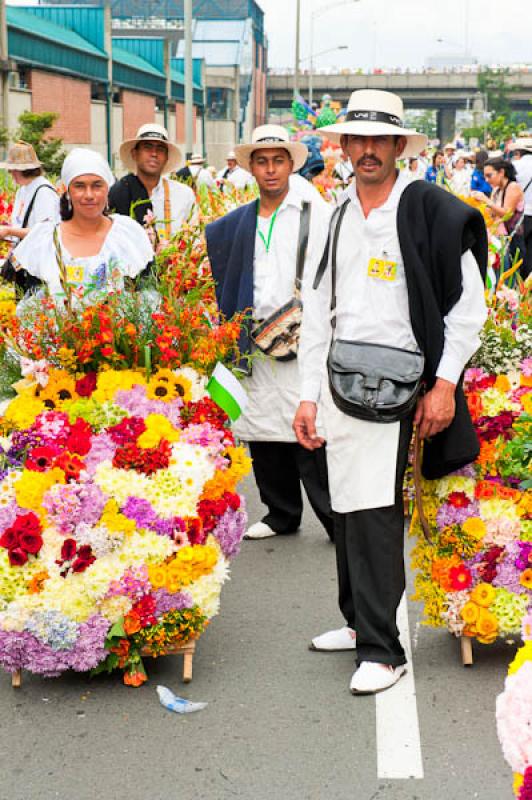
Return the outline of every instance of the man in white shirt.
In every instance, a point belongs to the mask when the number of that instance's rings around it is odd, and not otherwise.
[[[128,175],[116,182],[109,192],[109,207],[116,213],[128,216],[132,213],[140,224],[154,224],[158,238],[167,241],[178,232],[184,222],[190,218],[195,202],[195,195],[191,188],[164,176],[176,170],[181,160],[181,152],[169,139],[167,129],[155,123],[149,123],[140,127],[135,138],[123,142],[120,147],[120,158],[125,167],[130,171]]]
[[[405,585],[403,546],[404,528],[402,486],[413,423],[417,424],[421,438],[426,438],[423,467],[425,476],[443,475],[477,457],[478,442],[460,386],[460,375],[479,343],[478,334],[486,318],[483,285],[479,264],[487,262],[487,238],[481,215],[441,189],[421,180],[410,183],[396,168],[396,159],[414,157],[426,145],[426,137],[403,127],[403,106],[399,97],[388,92],[365,90],[352,93],[345,122],[322,128],[324,135],[340,142],[356,173],[331,226],[331,276],[323,263],[314,285],[304,293],[304,309],[300,348],[301,402],[293,424],[300,444],[313,450],[326,444],[332,506],[336,522],[335,531],[340,606],[347,626],[313,638],[312,650],[357,650],[357,668],[349,684],[352,694],[371,694],[389,688],[404,674],[406,658],[398,636],[396,613]],[[414,411],[385,424],[350,407],[350,415],[333,400],[327,379],[326,360],[331,339],[366,345],[368,363],[362,368],[365,410],[378,408],[382,384],[394,379],[390,371],[373,375],[378,368],[377,350],[393,371],[400,360],[421,351],[424,357],[424,376],[427,390]],[[317,435],[315,423],[318,401],[322,412],[324,436]],[[464,239],[475,251],[461,252]]]
[[[301,482],[316,514],[332,540],[333,525],[328,486],[325,452],[309,452],[297,443],[291,424],[299,401],[299,375],[295,352],[290,360],[282,360],[260,353],[254,343],[252,327],[266,320],[299,295],[296,264],[302,264],[302,281],[312,280],[323,253],[328,234],[329,210],[324,204],[307,204],[290,185],[290,175],[305,163],[307,152],[305,144],[290,142],[286,129],[276,125],[263,125],[252,132],[252,143],[236,147],[236,158],[241,166],[252,173],[259,187],[260,199],[238,208],[207,226],[206,233],[208,253],[215,281],[219,308],[226,317],[252,308],[252,322],[242,332],[239,349],[243,355],[255,354],[250,373],[243,382],[249,397],[248,408],[234,426],[234,433],[249,445],[256,482],[267,514],[247,530],[246,539],[258,539],[297,532],[303,512]],[[303,234],[308,224],[308,238]]]
[[[517,175],[517,179],[524,192],[525,197],[524,222],[524,234],[525,248],[524,261],[520,271],[522,277],[526,279],[532,270],[532,137],[521,137],[516,140],[511,147],[513,154],[513,162]]]
[[[205,186],[209,189],[216,189],[216,183],[209,170],[205,168],[206,159],[200,153],[196,153],[189,158],[185,166],[176,172],[176,179],[188,185],[192,188],[197,188],[201,186]]]
[[[237,162],[235,151],[231,151],[227,154],[226,161],[226,167],[218,172],[217,182],[223,192],[225,183],[229,183],[237,189],[244,189],[253,183],[253,177],[248,170],[241,167]]]

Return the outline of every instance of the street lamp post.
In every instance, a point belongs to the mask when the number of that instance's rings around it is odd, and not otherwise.
[[[328,53],[340,50],[345,50],[349,49],[347,45],[338,45],[338,46],[322,51],[316,54],[311,53],[309,57],[310,62],[309,87],[309,104],[312,108],[313,96],[313,80],[314,64],[314,60],[320,56]]]
[[[314,47],[314,22],[316,18],[335,8],[346,5],[350,5],[360,1],[358,0],[337,0],[337,1],[317,9],[311,13],[310,44],[310,66],[309,89],[309,104],[312,105],[312,85],[313,63],[314,55],[313,51]],[[344,49],[343,48],[332,48],[335,49]]]
[[[294,99],[299,95],[299,81],[300,59],[300,0],[296,0],[296,35],[295,58],[294,81]]]

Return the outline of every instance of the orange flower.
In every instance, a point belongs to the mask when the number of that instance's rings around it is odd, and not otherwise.
[[[28,583],[28,594],[34,594],[39,593],[42,591],[44,583],[49,577],[49,573],[46,570],[36,573]]]
[[[139,631],[141,627],[140,621],[140,617],[134,610],[125,617],[124,624],[124,630],[128,636],[135,633]]]
[[[146,673],[140,671],[132,672],[129,671],[124,673],[123,680],[125,684],[130,686],[137,687],[141,686],[147,679]]]
[[[494,388],[503,392],[509,392],[511,389],[511,385],[509,380],[506,375],[499,375],[496,379],[494,386]]]
[[[128,639],[122,638],[117,646],[110,648],[110,651],[118,655],[119,657],[119,667],[122,668],[124,667],[128,657],[130,648],[130,643]]]
[[[471,601],[479,606],[487,608],[492,603],[495,598],[496,592],[492,585],[487,583],[480,583],[471,591]]]
[[[467,626],[471,627],[476,623],[479,617],[480,607],[473,602],[469,601],[463,607],[460,613],[462,618],[465,622]]]
[[[524,586],[524,587],[528,589],[532,589],[532,568],[526,568],[522,573],[520,577],[520,584]]]
[[[488,644],[492,643],[496,638],[498,630],[498,622],[496,616],[484,608],[480,609],[479,617],[476,624],[477,636],[478,639],[481,643]]]
[[[472,392],[467,394],[466,398],[469,411],[473,420],[474,421],[478,420],[482,414],[483,410],[481,393],[477,392]]]

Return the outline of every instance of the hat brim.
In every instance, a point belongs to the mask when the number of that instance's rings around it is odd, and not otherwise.
[[[331,125],[318,128],[316,132],[328,138],[333,142],[339,144],[342,135],[374,136],[392,135],[405,137],[407,141],[404,151],[400,154],[400,158],[409,158],[418,156],[420,152],[426,148],[428,144],[428,137],[411,129],[404,129],[398,126],[379,122],[365,121],[351,121],[349,122],[342,122]]]
[[[42,162],[38,161],[30,164],[17,164],[12,162],[6,161],[8,162],[0,162],[0,169],[7,170],[24,172],[25,171],[33,170],[42,167]]]
[[[134,173],[136,169],[136,162],[131,152],[139,142],[153,141],[158,143],[162,143],[166,145],[168,149],[168,158],[163,170],[163,174],[167,174],[173,172],[181,165],[182,159],[182,154],[179,148],[174,143],[162,141],[161,138],[154,138],[144,137],[134,139],[126,140],[120,145],[119,152],[119,156],[122,163],[127,170]]]
[[[235,146],[235,157],[238,165],[249,172],[251,171],[251,167],[250,162],[252,153],[262,149],[283,149],[288,151],[293,161],[293,172],[298,172],[305,163],[308,156],[308,149],[305,144],[298,142],[260,142],[253,144],[244,144]]]

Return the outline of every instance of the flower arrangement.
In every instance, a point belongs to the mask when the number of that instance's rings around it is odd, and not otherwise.
[[[475,463],[441,480],[424,482],[424,509],[431,528],[432,546],[423,538],[418,517],[414,514],[411,531],[419,537],[412,554],[412,562],[417,571],[415,598],[424,602],[425,621],[432,626],[446,626],[454,635],[475,638],[481,643],[490,644],[497,638],[519,635],[523,619],[532,605],[532,486],[531,473],[532,451],[532,360],[530,346],[526,355],[519,328],[530,323],[529,295],[526,289],[520,297],[508,289],[500,289],[491,306],[482,346],[465,375],[464,387],[469,408],[480,443],[480,454]],[[501,344],[498,353],[490,338]]]
[[[517,800],[532,800],[532,737],[530,732],[532,728],[532,617],[528,615],[523,619],[522,634],[524,644],[517,652],[509,667],[503,693],[498,696],[496,704],[497,731],[506,761],[514,772],[514,793]]]
[[[143,372],[107,370],[75,379],[64,370],[50,368],[44,386],[36,383],[25,389],[10,402],[2,419],[0,509],[0,663],[8,672],[23,668],[49,677],[70,668],[80,671],[122,668],[126,684],[138,685],[146,679],[141,652],[158,655],[199,635],[218,610],[221,585],[228,578],[228,561],[238,553],[246,522],[244,501],[237,492],[237,484],[251,465],[242,447],[236,447],[224,412],[211,401],[205,391],[206,377],[187,367],[178,370],[160,369],[148,379]]]

